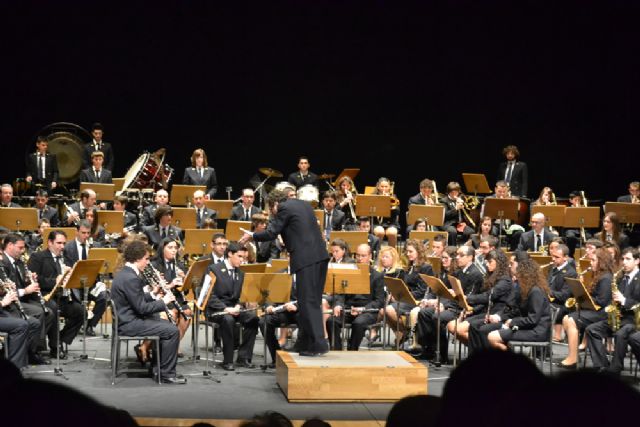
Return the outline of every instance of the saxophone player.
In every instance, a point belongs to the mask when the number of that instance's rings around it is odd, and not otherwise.
[[[639,274],[640,253],[636,247],[623,250],[622,269],[623,274],[617,282],[617,290],[612,293],[613,302],[619,309],[621,317],[618,331],[613,330],[607,319],[589,325],[586,329],[587,342],[593,359],[593,366],[600,371],[604,371],[619,375],[622,370],[630,336],[637,330],[634,320],[634,312],[631,308],[640,301],[640,278]],[[603,338],[614,337],[615,346],[613,356],[610,364],[607,358]]]

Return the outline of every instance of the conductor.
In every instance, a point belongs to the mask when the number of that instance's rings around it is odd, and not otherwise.
[[[318,223],[311,206],[308,202],[296,199],[289,199],[287,193],[280,190],[273,190],[268,196],[266,200],[273,216],[266,230],[254,233],[246,232],[240,240],[242,244],[253,238],[257,242],[274,240],[280,234],[290,255],[290,272],[296,274],[298,307],[299,311],[298,324],[300,328],[300,333],[298,338],[299,354],[303,356],[320,356],[328,352],[329,348],[328,343],[324,337],[321,305],[322,301],[322,293],[326,277],[329,257]]]

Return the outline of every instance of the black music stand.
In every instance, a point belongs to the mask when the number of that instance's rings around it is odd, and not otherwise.
[[[324,293],[333,295],[340,294],[344,295],[349,294],[370,294],[369,266],[366,264],[343,264],[329,263],[329,267],[327,273],[324,288]],[[332,337],[331,348],[334,348],[335,340],[335,330],[332,330]],[[343,326],[344,324],[344,309],[343,311]],[[339,287],[335,286],[338,282]]]
[[[585,228],[597,228],[600,224],[600,207],[572,207],[565,210],[565,227],[570,228],[579,228],[581,231],[581,245],[583,248],[586,240],[586,238],[584,231]]]
[[[194,355],[193,357],[194,365],[200,358],[198,354],[198,337],[201,313],[206,313],[206,308],[212,292],[215,286],[216,280],[216,275],[212,272],[207,273],[211,281],[203,285],[203,286],[194,302],[194,315],[196,320],[194,324],[193,340],[194,344]],[[202,372],[203,377],[220,384],[221,381],[219,377],[213,375],[212,371],[209,368],[208,346],[208,342],[205,345],[205,368]],[[194,283],[196,279],[195,274],[192,279],[183,282],[183,286],[188,283]],[[205,327],[205,336],[208,341],[208,332]],[[202,262],[207,261],[207,267],[210,260],[201,260]],[[196,277],[201,280],[198,283],[202,280],[202,277]],[[214,328],[213,323],[210,327]],[[226,372],[222,375],[227,376]],[[214,370],[215,368],[215,359],[214,361]],[[184,277],[187,279],[188,274]],[[213,351],[211,355],[215,355]]]
[[[455,299],[458,304],[461,308],[462,312],[467,313],[472,313],[473,309],[468,303],[461,284],[458,278],[451,275],[447,275],[448,279],[453,291],[455,295]],[[457,328],[459,315],[458,317],[457,315],[454,321],[455,329],[456,333],[454,333],[454,347],[453,366],[456,367],[457,365],[457,353],[455,349],[457,341]]]
[[[415,300],[415,299],[402,279],[388,277],[384,277],[385,284],[389,293],[398,303],[402,302],[414,306],[418,306],[419,302]],[[398,352],[400,343],[398,339],[399,332],[400,316],[399,310],[398,309],[396,327],[396,349]],[[386,299],[385,301],[385,314],[386,312]]]
[[[510,220],[515,221],[518,217],[518,206],[519,200],[516,198],[505,198],[503,199],[499,198],[490,197],[485,198],[484,215],[499,219],[499,236],[498,243],[500,248],[501,246],[504,220]]]
[[[200,312],[204,312],[212,289],[213,289],[213,283],[208,287],[207,292],[196,295],[196,288],[201,285],[206,274],[209,265],[211,261],[210,259],[203,259],[191,264],[188,271],[183,279],[183,283],[180,290],[188,295],[189,291],[193,291],[194,297],[194,320],[192,323],[192,332],[193,358],[194,362],[199,358],[198,353],[198,339]],[[200,297],[206,300],[200,302]],[[212,273],[211,276],[214,280],[215,277]]]
[[[441,367],[440,342],[440,331],[441,327],[440,322],[440,304],[441,298],[452,300],[454,297],[444,283],[439,278],[423,274],[419,274],[422,279],[429,287],[436,296],[436,306],[435,311],[437,315],[437,326],[436,331],[437,335],[436,344],[436,359],[434,363],[435,367]]]

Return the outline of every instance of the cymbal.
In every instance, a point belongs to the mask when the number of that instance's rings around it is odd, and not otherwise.
[[[323,180],[335,178],[334,177],[337,175],[333,174],[328,174],[324,173],[319,175],[318,178],[319,179]]]
[[[263,168],[259,168],[259,172],[265,175],[270,177],[274,177],[278,178],[283,177],[283,173],[274,169],[270,168],[264,167]]]

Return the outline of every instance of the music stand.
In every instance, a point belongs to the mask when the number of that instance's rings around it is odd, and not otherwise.
[[[112,178],[112,180],[114,187],[115,192],[120,192],[123,190],[123,186],[125,181],[125,178]]]
[[[345,168],[347,169],[343,169],[341,173],[337,176],[336,180],[333,182],[333,186],[336,187],[338,183],[343,177],[347,176],[353,181],[354,181],[356,176],[359,174],[360,170],[359,168]]]
[[[423,205],[411,204],[409,206],[407,222],[410,225],[414,224],[418,218],[425,218],[428,227],[442,226],[444,223],[444,206],[440,205]]]
[[[233,208],[234,202],[233,200],[205,200],[205,206],[210,209],[216,210],[216,219],[229,219]]]
[[[356,197],[356,213],[357,217],[364,216],[370,217],[370,221],[373,227],[374,222],[373,217],[390,217],[391,207],[391,197],[387,195],[368,195],[358,194]]]
[[[325,225],[324,214],[324,210],[322,209],[314,209],[314,214],[319,225],[323,237],[324,239]]]
[[[33,230],[38,229],[39,223],[37,209],[33,208],[0,208],[0,225],[13,231],[26,230]]]
[[[458,278],[451,275],[447,275],[448,279],[451,285],[455,295],[455,300],[461,308],[461,309],[467,313],[472,313],[473,309],[468,303],[461,284]],[[454,335],[454,343],[453,367],[457,366],[457,353],[455,350],[457,338],[457,332]],[[458,319],[459,315],[454,318],[455,330],[457,331]]]
[[[384,277],[385,284],[388,292],[398,303],[404,303],[415,306],[419,304],[415,299],[411,293],[403,280],[391,277]],[[400,318],[400,312],[397,313],[396,332],[396,350],[399,351],[399,346],[400,342],[398,341]],[[385,311],[386,313],[386,306]]]
[[[580,317],[580,313],[582,309],[590,309],[588,310],[598,311],[601,307],[596,304],[593,300],[591,296],[587,291],[584,284],[578,279],[565,277],[565,281],[566,281],[575,299],[576,303],[576,310],[578,314],[578,320]]]
[[[432,257],[428,256],[427,259],[431,265],[434,272],[438,274],[441,272],[442,266],[442,259],[439,257]]]
[[[240,265],[239,269],[244,272],[247,273],[266,273],[267,263],[254,263],[252,264],[244,264]]]
[[[191,202],[194,192],[200,190],[206,193],[206,186],[202,185],[188,185],[174,184],[172,187],[170,201],[171,206],[190,206]]]
[[[441,298],[446,299],[453,300],[454,298],[444,283],[439,278],[423,274],[418,274],[436,296],[436,306],[437,320],[436,359],[434,364],[437,368],[441,366],[440,343],[440,331],[441,327],[440,322],[440,302]]]
[[[272,259],[267,267],[266,272],[269,273],[277,272],[283,270],[287,269],[289,266],[289,259]]]
[[[532,216],[539,212],[545,215],[546,221],[546,226],[557,227],[564,227],[565,212],[568,207],[561,205],[556,206],[554,205],[537,205],[532,207],[531,212]]]
[[[340,294],[344,295],[349,294],[370,294],[369,268],[368,264],[339,264],[329,263],[324,288],[324,293],[333,295]],[[332,338],[331,347],[334,348],[335,340],[335,331],[332,331]]]
[[[572,207],[565,210],[565,219],[564,223],[566,228],[579,228],[581,231],[581,245],[584,246],[586,237],[584,234],[584,228],[597,228],[600,224],[600,207]]]
[[[345,241],[349,246],[351,253],[355,253],[357,248],[361,244],[368,244],[368,233],[364,231],[332,231],[330,235],[330,241],[337,239],[341,239]]]
[[[189,254],[196,254],[201,255],[207,252],[213,235],[217,233],[223,233],[225,230],[217,229],[194,229],[185,229],[184,253]]]
[[[100,224],[104,228],[106,233],[111,234],[117,234],[121,235],[123,233],[124,225],[124,212],[108,210],[97,210],[97,217]]]
[[[440,235],[447,239],[448,239],[448,233],[444,231],[418,231],[412,230],[409,234],[409,239],[416,239],[420,241],[424,241],[427,240],[428,242],[426,249],[429,250],[431,249],[431,243],[436,235]]]
[[[479,194],[491,194],[492,191],[484,174],[462,173],[463,181],[464,182],[467,194],[473,193],[475,195]]]
[[[99,183],[85,182],[81,182],[79,191],[82,192],[88,189],[93,190],[96,194],[96,201],[113,201],[115,194],[115,185],[111,183]]]
[[[101,260],[105,263],[100,271],[100,274],[112,274],[115,270],[115,269],[119,255],[117,248],[92,248],[88,253],[88,260]]]
[[[541,255],[536,255],[530,254],[530,258],[534,261],[540,266],[543,266],[550,263],[552,259],[552,257],[551,256]],[[545,277],[547,277],[546,274]]]
[[[193,358],[195,364],[199,358],[198,354],[199,341],[198,337],[199,333],[200,319],[201,313],[206,313],[206,308],[217,279],[213,272],[209,272],[208,274],[210,281],[204,284],[199,294],[194,302],[194,308],[195,322],[193,323],[194,327],[194,340],[193,338],[194,349]],[[208,333],[205,328],[205,336],[207,342],[205,346],[205,370],[203,370],[203,376],[217,383],[222,381],[218,378],[213,376],[212,372],[209,369],[208,346]],[[208,262],[211,260],[202,260],[191,266],[193,267],[198,263],[204,261]],[[193,283],[197,277],[195,277],[188,283]],[[197,278],[202,280],[202,275]],[[187,280],[182,283],[187,285]]]
[[[89,359],[86,353],[86,332],[88,317],[87,318],[88,300],[88,292],[90,285],[94,283],[96,280],[104,263],[104,259],[88,259],[77,261],[73,268],[68,281],[64,288],[69,289],[83,289],[83,299],[82,304],[84,309],[83,320],[83,347],[80,359],[83,360]]]
[[[77,234],[77,229],[74,227],[50,227],[45,230],[45,236],[43,236],[43,240],[42,249],[47,249],[47,237],[50,232],[55,231],[59,231],[64,232],[67,238],[67,241],[71,241],[75,239]],[[0,210],[0,216],[2,211]]]
[[[640,223],[640,204],[638,203],[606,202],[604,207],[605,213],[615,212],[620,220],[621,223],[628,224],[636,224]]]
[[[242,228],[248,230],[251,228],[251,221],[236,221],[228,220],[226,226],[225,235],[229,241],[238,241],[245,233],[239,229]]]
[[[177,226],[183,229],[197,229],[197,222],[196,213],[195,209],[189,207],[187,208],[178,208],[172,207],[173,213],[172,223]]]
[[[493,218],[499,218],[499,235],[498,244],[501,248],[503,225],[506,219],[514,221],[518,219],[518,208],[519,198],[502,198],[485,197],[484,215]]]

